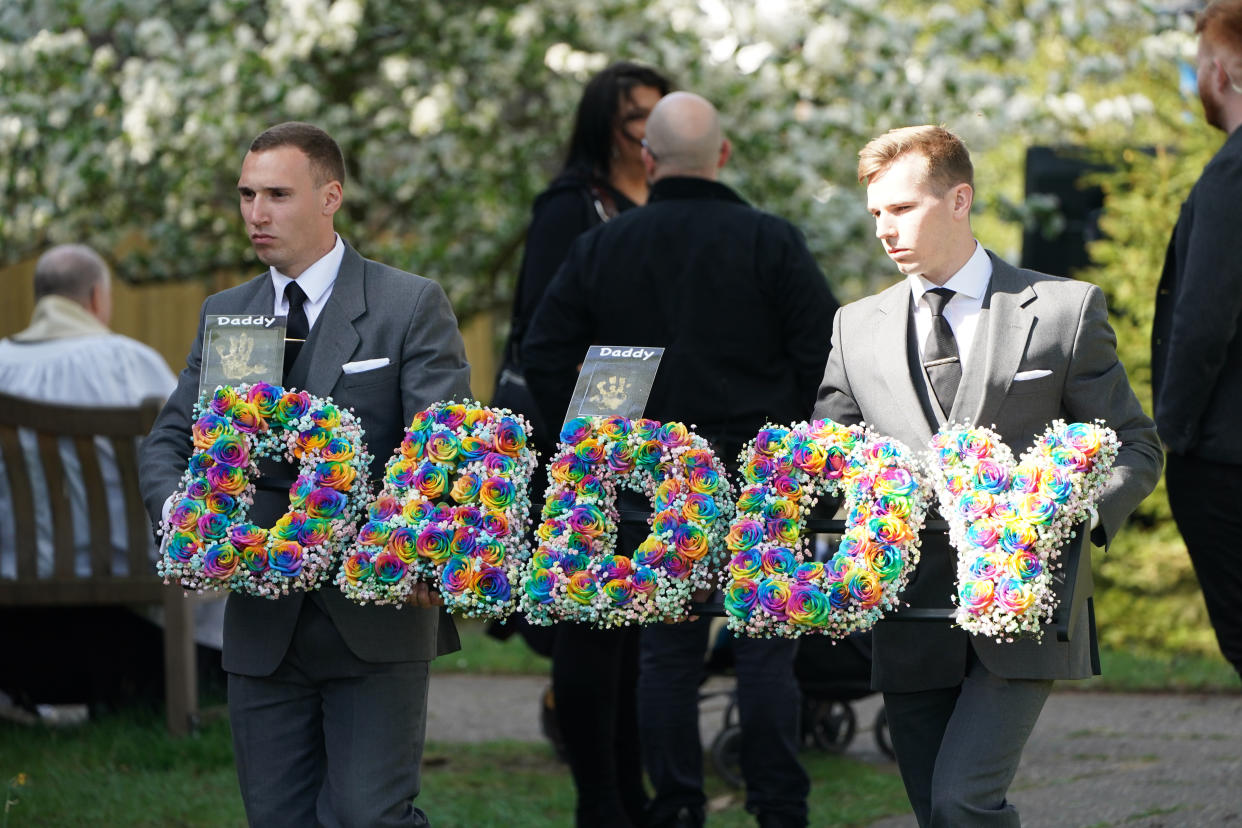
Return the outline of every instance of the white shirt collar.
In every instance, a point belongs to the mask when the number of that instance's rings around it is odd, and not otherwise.
[[[344,245],[338,233],[333,248],[326,254],[307,268],[296,280],[307,296],[308,302],[317,307],[330,291],[338,274],[344,253]],[[283,297],[285,288],[292,279],[271,266],[270,272],[279,306],[286,307]]]
[[[982,245],[976,241],[975,250],[967,261],[943,286],[977,302],[981,302],[989,283],[992,272],[992,262]],[[916,307],[927,291],[939,287],[917,274],[909,274],[907,278],[910,285]]]

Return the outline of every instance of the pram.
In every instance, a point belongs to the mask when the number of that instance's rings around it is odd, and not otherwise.
[[[833,753],[843,753],[852,742],[858,729],[857,715],[850,703],[875,693],[870,686],[871,664],[871,640],[869,632],[861,632],[835,643],[826,636],[812,635],[801,637],[795,663],[795,674],[802,696],[802,747]],[[743,783],[740,771],[741,729],[735,691],[731,688],[725,690],[711,690],[700,693],[700,702],[723,696],[727,698],[721,729],[710,745],[709,754],[713,768],[730,786],[740,788]],[[707,664],[708,675],[726,674],[732,666],[731,639],[726,629],[718,634]],[[890,759],[895,758],[888,734],[887,720],[882,706],[874,717],[873,732],[877,747]]]

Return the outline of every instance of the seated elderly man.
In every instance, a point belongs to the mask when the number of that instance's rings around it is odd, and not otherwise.
[[[110,271],[100,255],[85,245],[61,245],[48,250],[37,262],[34,276],[35,308],[28,328],[0,341],[0,392],[56,404],[129,406],[149,397],[167,398],[176,380],[163,358],[153,348],[108,329],[112,311]],[[148,690],[158,696],[161,686],[159,630],[148,620],[120,607],[1,609],[0,622],[5,630],[24,629],[22,636],[9,636],[4,660],[0,660],[0,690],[30,702],[117,701]],[[0,579],[16,576],[8,478],[0,457]],[[195,629],[199,644],[213,649],[218,663],[222,631],[222,601],[200,604]],[[74,513],[75,569],[79,576],[90,575],[89,534],[84,505]],[[114,572],[126,572],[126,524],[120,499],[110,501],[112,542],[116,552]],[[52,565],[52,518],[48,512],[40,519],[37,570],[39,577],[50,577]],[[44,485],[33,433],[21,434],[32,489],[37,492]],[[103,445],[101,471],[109,491],[120,484],[116,467],[105,462],[111,446]],[[85,504],[81,482],[69,474],[73,503]],[[67,444],[61,448],[68,469],[77,468],[77,456]]]

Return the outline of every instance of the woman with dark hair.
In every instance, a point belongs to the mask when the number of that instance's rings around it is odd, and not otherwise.
[[[535,445],[545,463],[554,452],[563,412],[539,412],[520,372],[521,341],[541,299],[577,236],[622,212],[647,202],[648,187],[641,157],[646,118],[657,101],[671,90],[669,82],[654,69],[630,62],[616,62],[589,80],[579,103],[566,159],[561,171],[535,200],[516,292],[510,333],[492,404],[523,412],[532,421]],[[576,824],[582,828],[630,828],[643,825],[646,801],[638,742],[636,691],[638,664],[638,628],[599,630],[580,624],[563,623],[556,626],[551,647],[554,711],[577,793]],[[622,526],[618,552],[630,554],[642,535]]]
[[[560,412],[539,412],[527,391],[520,367],[521,341],[537,306],[576,237],[625,210],[646,203],[648,186],[640,155],[647,115],[658,100],[670,91],[669,81],[652,68],[629,62],[617,62],[602,70],[587,83],[579,103],[564,165],[548,187],[535,199],[516,290],[509,337],[492,403],[524,413],[532,422],[536,446],[546,460],[556,444]]]

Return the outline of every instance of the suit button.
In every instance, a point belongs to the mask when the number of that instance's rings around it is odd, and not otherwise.
[[[1162,345],[1162,339],[1156,338],[1155,343],[1157,346]]]

